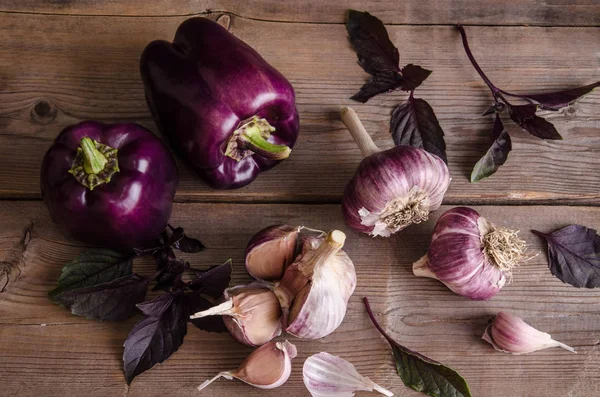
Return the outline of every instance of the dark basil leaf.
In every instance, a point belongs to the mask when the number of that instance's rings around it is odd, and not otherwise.
[[[403,86],[403,78],[396,72],[384,72],[373,76],[363,85],[358,93],[351,97],[351,99],[364,103],[377,94],[388,92]]]
[[[216,305],[207,299],[200,291],[193,291],[185,294],[187,309],[187,316],[188,318],[195,313],[206,310]],[[223,320],[222,316],[215,315],[217,316],[211,316],[195,319],[190,319],[193,325],[202,330],[209,332],[223,333],[228,331]]]
[[[185,298],[180,294],[167,293],[151,301],[138,305],[139,309],[144,312],[145,316],[133,329],[129,334],[124,344],[123,360],[125,376],[128,384],[138,375],[153,367],[156,363],[161,363],[167,359],[180,347],[187,332],[187,322]]]
[[[490,176],[496,172],[499,168],[502,165],[506,162],[508,154],[512,148],[510,136],[504,127],[499,115],[496,114],[493,133],[494,141],[486,153],[475,165],[471,174],[471,182],[473,183]]]
[[[540,108],[548,110],[558,110],[569,105],[590,92],[595,88],[600,86],[600,81],[589,85],[566,90],[555,92],[540,94],[527,94],[519,95],[519,97],[529,99],[538,102]]]
[[[73,315],[84,316],[89,319],[94,319],[112,321],[119,321],[127,319],[136,312],[136,304],[144,300],[149,279],[134,273],[105,283],[98,284],[92,287],[88,287],[71,290],[60,293],[54,297],[54,301],[70,310]]]
[[[511,119],[524,129],[534,136],[544,139],[555,140],[562,140],[562,137],[551,123],[540,117],[535,115],[538,105],[522,105],[518,106],[509,106],[509,111]]]
[[[422,82],[433,72],[417,65],[409,64],[402,68],[401,72],[403,80],[402,89],[406,91],[411,91],[415,89],[422,84]]]
[[[446,152],[445,153],[446,145],[444,139],[444,133],[440,126],[433,110],[429,104],[424,100],[415,98],[411,95],[405,104],[400,105],[393,111],[391,119],[390,132],[396,145],[403,145],[421,148],[440,157],[443,161],[447,163]]]
[[[231,265],[232,263],[231,259],[230,259],[221,265],[214,266],[205,271],[201,272],[200,271],[196,272],[196,278],[190,282],[188,286],[191,290],[198,291],[215,299],[221,298],[225,289],[228,287],[230,282],[232,269]]]
[[[189,253],[195,253],[203,251],[206,247],[198,240],[193,238],[187,237],[185,234],[182,239],[181,239],[172,246],[182,252]]]
[[[63,267],[57,287],[48,294],[52,298],[63,292],[79,288],[90,287],[102,283],[108,282],[132,273],[132,257],[123,255],[114,251],[102,249],[95,249],[84,253]]]
[[[190,268],[189,263],[182,259],[167,259],[166,262],[159,264],[155,277],[157,283],[153,289],[154,291],[159,290],[167,291],[181,280],[183,273]]]
[[[487,109],[482,115],[483,116],[485,116],[494,113],[498,113],[503,111],[505,107],[504,103],[500,102],[496,102]]]
[[[386,28],[380,20],[367,12],[361,12],[350,9],[346,26],[349,36],[350,41],[356,52],[360,66],[368,73],[372,75],[390,71],[399,72],[399,54],[397,49],[390,40]]]
[[[549,266],[552,274],[564,282],[579,288],[583,287],[590,288],[595,288],[600,286],[600,237],[595,229],[588,228],[580,225],[571,225],[551,233],[547,234],[534,230],[532,232],[544,238],[548,245],[548,252]]]
[[[419,353],[409,349],[395,342],[381,327],[376,320],[369,305],[367,297],[363,299],[369,316],[374,325],[380,333],[388,342],[392,349],[398,374],[405,385],[415,390],[434,397],[472,397],[467,383],[463,377],[452,369]]]

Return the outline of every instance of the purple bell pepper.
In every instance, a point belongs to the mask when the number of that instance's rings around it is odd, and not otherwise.
[[[214,189],[234,189],[248,184],[255,179],[260,172],[270,169],[289,155],[298,135],[299,123],[293,88],[286,78],[271,66],[254,50],[216,22],[200,17],[186,20],[179,27],[172,43],[161,40],[151,42],[143,52],[140,66],[148,103],[159,129],[188,165]]]
[[[86,243],[129,253],[134,248],[143,248],[151,244],[165,228],[170,217],[173,200],[178,183],[178,173],[175,161],[165,145],[149,131],[141,126],[133,123],[107,124],[91,121],[86,121],[66,128],[59,134],[45,156],[41,167],[41,192],[52,219],[63,233]]]

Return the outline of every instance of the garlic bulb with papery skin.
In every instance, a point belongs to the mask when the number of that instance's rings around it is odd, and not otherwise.
[[[319,241],[319,247],[313,250],[309,249],[298,260],[288,267],[283,278],[280,283],[276,284],[274,291],[280,300],[284,316],[284,323],[285,331],[300,338],[317,339],[329,335],[340,325],[345,316],[348,301],[356,286],[356,273],[352,262],[345,252],[341,250],[344,244],[346,235],[337,229],[329,233],[321,240],[308,240],[309,248]],[[289,316],[286,316],[286,311],[289,307]]]
[[[501,289],[512,275],[511,270],[524,256],[526,248],[526,243],[518,238],[516,231],[496,226],[488,221],[473,209],[466,207],[457,207],[447,211],[441,215],[435,226],[431,244],[427,254],[418,261],[413,264],[413,273],[417,276],[434,278],[439,280],[455,293],[473,300],[483,300],[491,298]]]
[[[222,315],[225,325],[232,336],[239,342],[249,346],[259,346],[265,344],[275,337],[281,334],[281,310],[278,299],[269,288],[261,287],[262,283],[251,283],[253,284],[233,287],[225,290],[224,294],[225,302],[204,311],[196,313],[189,318],[193,319],[213,315]]]
[[[482,337],[486,341],[492,345],[496,350],[517,355],[531,352],[552,347],[561,347],[571,352],[576,353],[573,348],[560,342],[553,340],[549,334],[540,331],[529,325],[520,318],[505,312],[500,312],[486,329]]]
[[[391,149],[382,151],[376,146],[353,110],[346,107],[341,110],[342,120],[358,145],[364,157],[355,174],[346,187],[342,201],[343,216],[348,225],[354,229],[371,235],[388,237],[412,224],[427,221],[430,212],[439,208],[450,182],[448,168],[442,159],[422,149],[408,146],[397,146]]]
[[[263,229],[254,235],[247,245],[245,256],[245,265],[247,270],[255,279],[272,281],[281,279],[287,266],[293,262],[296,254],[296,249],[298,234],[300,228],[293,228],[287,225],[273,225]]]
[[[260,347],[251,353],[242,363],[237,370],[221,372],[211,379],[206,381],[198,387],[198,390],[202,390],[218,378],[223,377],[229,380],[235,378],[255,387],[262,389],[272,389],[280,386],[287,381],[291,373],[291,360],[297,356],[297,351],[295,346],[286,340],[282,342],[270,342]]]
[[[322,351],[321,353],[311,356],[305,362],[303,368],[303,379],[305,385],[313,397],[349,397],[353,396],[355,391],[376,391],[386,396],[393,396],[393,393],[372,382],[370,379],[359,374],[355,367],[349,362],[341,358]]]

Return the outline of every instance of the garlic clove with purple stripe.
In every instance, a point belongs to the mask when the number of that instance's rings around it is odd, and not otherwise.
[[[280,280],[283,276],[285,269],[293,262],[296,255],[296,248],[299,231],[302,228],[296,228],[286,225],[272,225],[261,230],[252,237],[247,246],[245,256],[245,266],[250,275],[256,279],[261,280]]]
[[[282,342],[270,342],[253,351],[242,363],[237,370],[221,372],[211,379],[207,380],[198,387],[198,390],[202,390],[213,382],[221,377],[231,380],[235,378],[259,389],[273,389],[282,385],[289,379],[292,367],[291,362],[297,355],[296,347],[291,343],[286,340]]]
[[[447,211],[441,215],[435,226],[431,244],[426,255],[413,264],[413,272],[416,276],[433,278],[439,280],[455,293],[473,300],[483,300],[491,298],[501,289],[512,276],[512,270],[525,255],[526,243],[519,238],[516,231],[494,225],[487,220],[474,210],[467,207],[457,207]]]
[[[303,380],[312,397],[349,397],[354,396],[354,392],[359,391],[376,391],[388,397],[393,396],[393,393],[383,388],[372,381],[368,378],[359,374],[355,367],[349,362],[341,358],[325,352],[322,352],[311,356],[306,360],[303,366]]]
[[[397,146],[383,152],[375,145],[352,108],[344,107],[341,112],[342,120],[352,135],[364,156],[355,174],[346,187],[342,201],[343,216],[347,224],[354,229],[375,236],[387,237],[413,224],[422,222],[427,220],[430,212],[439,208],[450,182],[450,178],[448,168],[442,159],[422,149],[408,146]]]
[[[529,325],[520,318],[505,312],[500,312],[486,329],[482,337],[486,341],[492,345],[496,350],[517,355],[531,352],[552,347],[560,347],[574,353],[576,352],[573,348],[560,342],[553,340],[551,335],[540,331]]]

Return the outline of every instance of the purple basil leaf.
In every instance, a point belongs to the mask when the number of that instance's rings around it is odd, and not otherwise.
[[[548,245],[548,254],[549,266],[552,274],[564,282],[579,288],[583,287],[590,288],[595,288],[600,286],[600,237],[595,229],[588,228],[580,225],[571,225],[551,233],[547,234],[534,230],[532,232],[544,238]]]
[[[105,283],[98,284],[92,287],[80,288],[63,292],[54,297],[54,301],[71,310],[72,315],[84,316],[89,319],[94,319],[110,321],[119,321],[127,319],[137,311],[136,304],[144,300],[149,279],[134,273]]]
[[[183,274],[190,267],[189,263],[181,259],[175,259],[167,261],[163,268],[157,270],[155,277],[157,283],[153,289],[154,291],[159,290],[163,290],[167,291],[179,281],[180,281]]]
[[[361,12],[350,9],[346,26],[349,36],[350,41],[356,52],[358,57],[358,63],[367,73],[374,75],[385,72],[399,72],[399,54],[397,49],[390,40],[386,28],[380,20],[367,12]]]
[[[214,266],[203,272],[196,272],[197,277],[191,281],[188,287],[192,290],[198,291],[215,299],[221,298],[225,289],[228,287],[231,279],[231,274],[232,270],[231,265],[231,259],[222,264],[223,265]]]
[[[57,286],[49,295],[52,298],[63,292],[80,288],[89,287],[114,280],[132,273],[132,267],[133,261],[131,256],[127,256],[110,250],[100,249],[96,249],[85,252],[63,267]]]
[[[199,291],[185,293],[187,308],[187,317],[188,317],[198,312],[204,311],[216,305],[210,301]],[[228,331],[223,320],[222,316],[217,315],[215,316],[211,316],[195,319],[190,319],[193,325],[202,330],[209,332],[223,333]]]
[[[403,86],[404,82],[401,76],[396,72],[385,72],[373,76],[363,85],[358,93],[351,97],[351,99],[364,103],[374,96],[378,94],[392,91]]]
[[[181,239],[172,246],[182,252],[189,253],[195,253],[203,251],[206,247],[198,240],[193,238],[187,237],[185,234],[182,239]]]
[[[496,114],[493,133],[494,141],[484,156],[477,162],[472,171],[470,180],[473,183],[490,176],[496,172],[499,168],[502,165],[506,162],[508,154],[512,148],[510,136],[504,127],[499,115]]]
[[[444,133],[440,126],[438,121],[432,108],[424,99],[413,98],[412,93],[407,102],[399,106],[393,111],[391,119],[390,132],[396,145],[403,145],[421,148],[440,157],[443,161],[447,163],[446,152],[445,154],[446,145],[444,139]]]
[[[600,81],[589,85],[566,90],[555,92],[540,94],[526,94],[518,95],[518,97],[530,99],[538,103],[540,108],[548,110],[558,110],[569,105],[590,92],[595,88],[600,86]]]
[[[164,362],[180,347],[187,332],[187,313],[185,299],[182,294],[169,293],[137,306],[144,312],[145,316],[133,329],[129,334],[124,344],[123,362],[126,379],[128,384],[138,375],[153,367],[155,364]]]
[[[422,82],[433,72],[417,65],[409,64],[402,68],[401,72],[403,81],[402,89],[406,91],[412,91],[422,84]]]
[[[562,137],[551,123],[540,117],[535,115],[538,105],[522,105],[518,106],[509,106],[509,111],[511,119],[517,123],[521,127],[538,138],[550,140],[562,140]]]
[[[498,113],[503,111],[505,107],[504,103],[498,102],[496,102],[487,109],[482,115],[482,116],[486,116],[493,113]]]
[[[171,235],[168,239],[168,241],[167,245],[172,246],[174,245],[183,238],[184,238],[185,234],[184,233],[184,229],[181,227],[174,228],[170,225],[168,225],[169,229],[171,229]]]

